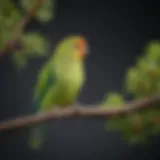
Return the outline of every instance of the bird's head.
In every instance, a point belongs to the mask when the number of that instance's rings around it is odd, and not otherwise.
[[[58,55],[63,58],[63,60],[67,62],[68,60],[71,61],[84,61],[87,56],[89,52],[88,48],[88,44],[86,38],[82,36],[76,35],[78,36],[68,36],[62,40],[60,42],[57,47],[57,57]]]
[[[88,54],[89,53],[89,49],[87,41],[84,37],[77,37],[77,40],[76,38],[74,44],[75,48],[73,52],[73,59],[76,60],[84,60]]]

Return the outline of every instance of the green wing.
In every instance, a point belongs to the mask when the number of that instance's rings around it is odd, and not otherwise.
[[[51,92],[53,91],[55,82],[55,77],[56,79],[54,65],[50,63],[46,63],[45,65],[40,72],[38,77],[38,81],[35,88],[34,99],[34,107],[36,110],[37,111],[43,110],[47,109],[48,105],[51,105],[52,102],[51,95],[52,97]],[[44,100],[45,98],[48,102],[47,101],[46,106],[43,106],[42,104]],[[49,97],[46,97],[47,96]]]

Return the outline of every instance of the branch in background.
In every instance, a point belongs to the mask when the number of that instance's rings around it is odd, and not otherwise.
[[[3,49],[0,53],[0,57],[4,56],[10,53],[10,52],[14,52],[17,49],[16,44],[19,39],[19,38],[21,35],[21,34],[24,30],[26,26],[32,19],[36,13],[37,11],[45,1],[46,0],[38,0],[36,4],[30,9],[20,21],[15,28],[15,31],[14,29],[12,36],[11,34],[11,39],[5,44]]]
[[[50,111],[42,113],[38,113],[34,115],[21,117],[18,117],[12,120],[10,120],[4,121],[0,123],[0,132],[4,131],[8,131],[14,129],[25,127],[33,125],[51,120],[63,118],[76,117],[74,116],[91,117],[111,117],[124,115],[130,113],[137,110],[140,111],[144,110],[148,108],[155,107],[159,107],[160,109],[160,95],[156,96],[154,96],[152,97],[139,100],[136,100],[129,103],[125,104],[121,107],[106,109],[101,107],[95,106],[79,106],[78,105],[67,107],[69,108],[55,108],[50,110]]]

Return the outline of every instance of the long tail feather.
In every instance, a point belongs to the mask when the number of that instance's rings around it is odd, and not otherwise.
[[[31,130],[29,137],[28,143],[30,144],[28,144],[31,149],[36,149],[36,150],[41,148],[43,144],[45,136],[44,134],[45,130],[45,126],[42,124],[39,125],[32,129]]]
[[[28,143],[29,148],[32,149],[36,150],[41,148],[44,141],[45,136],[45,132],[46,126],[43,124],[39,124],[37,125],[36,125],[32,127],[31,128],[29,132]],[[40,112],[39,107],[38,109],[39,105],[38,107],[39,103],[39,101],[35,100],[32,102],[32,104],[34,111],[34,112],[38,112],[36,111]]]

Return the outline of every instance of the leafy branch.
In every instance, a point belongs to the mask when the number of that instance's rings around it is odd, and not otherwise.
[[[84,106],[86,105],[81,106],[77,105],[64,108],[53,107],[53,109],[43,113],[39,113],[29,116],[19,117],[15,118],[12,120],[8,120],[0,123],[0,132],[7,131],[14,129],[30,126],[47,121],[56,119],[73,117],[77,116],[88,117],[105,117],[105,118],[109,117],[109,118],[122,116],[128,114],[132,113],[138,110],[139,111],[147,110],[146,109],[152,107],[150,106],[156,107],[160,107],[160,96],[158,95],[149,98],[145,98],[140,100],[136,100],[129,103],[127,103],[121,106],[115,107],[108,109],[97,106]],[[158,119],[158,123],[160,126],[160,119]]]
[[[31,21],[34,18],[38,19],[41,23],[45,23],[49,21],[51,19],[53,19],[53,13],[52,13],[54,1],[50,0],[20,0],[21,7],[22,6],[26,11],[26,12],[23,16],[17,8],[16,8],[14,3],[10,0],[6,0],[5,2],[0,2],[0,10],[1,14],[0,21],[0,43],[1,41],[0,48],[1,46],[0,57],[1,59],[4,58],[12,53],[11,56],[12,59],[14,64],[19,68],[26,66],[28,57],[39,56],[44,56],[47,51],[48,47],[48,42],[47,44],[46,38],[39,33],[33,32],[25,33],[25,29],[26,27]]]
[[[0,56],[5,55],[3,54],[7,54],[11,52],[14,52],[17,48],[15,47],[17,42],[19,39],[26,26],[32,19],[36,13],[37,11],[45,1],[46,0],[38,0],[36,4],[28,11],[27,12],[25,16],[20,20],[16,26],[12,34],[11,38],[4,46],[3,50],[1,52]]]

